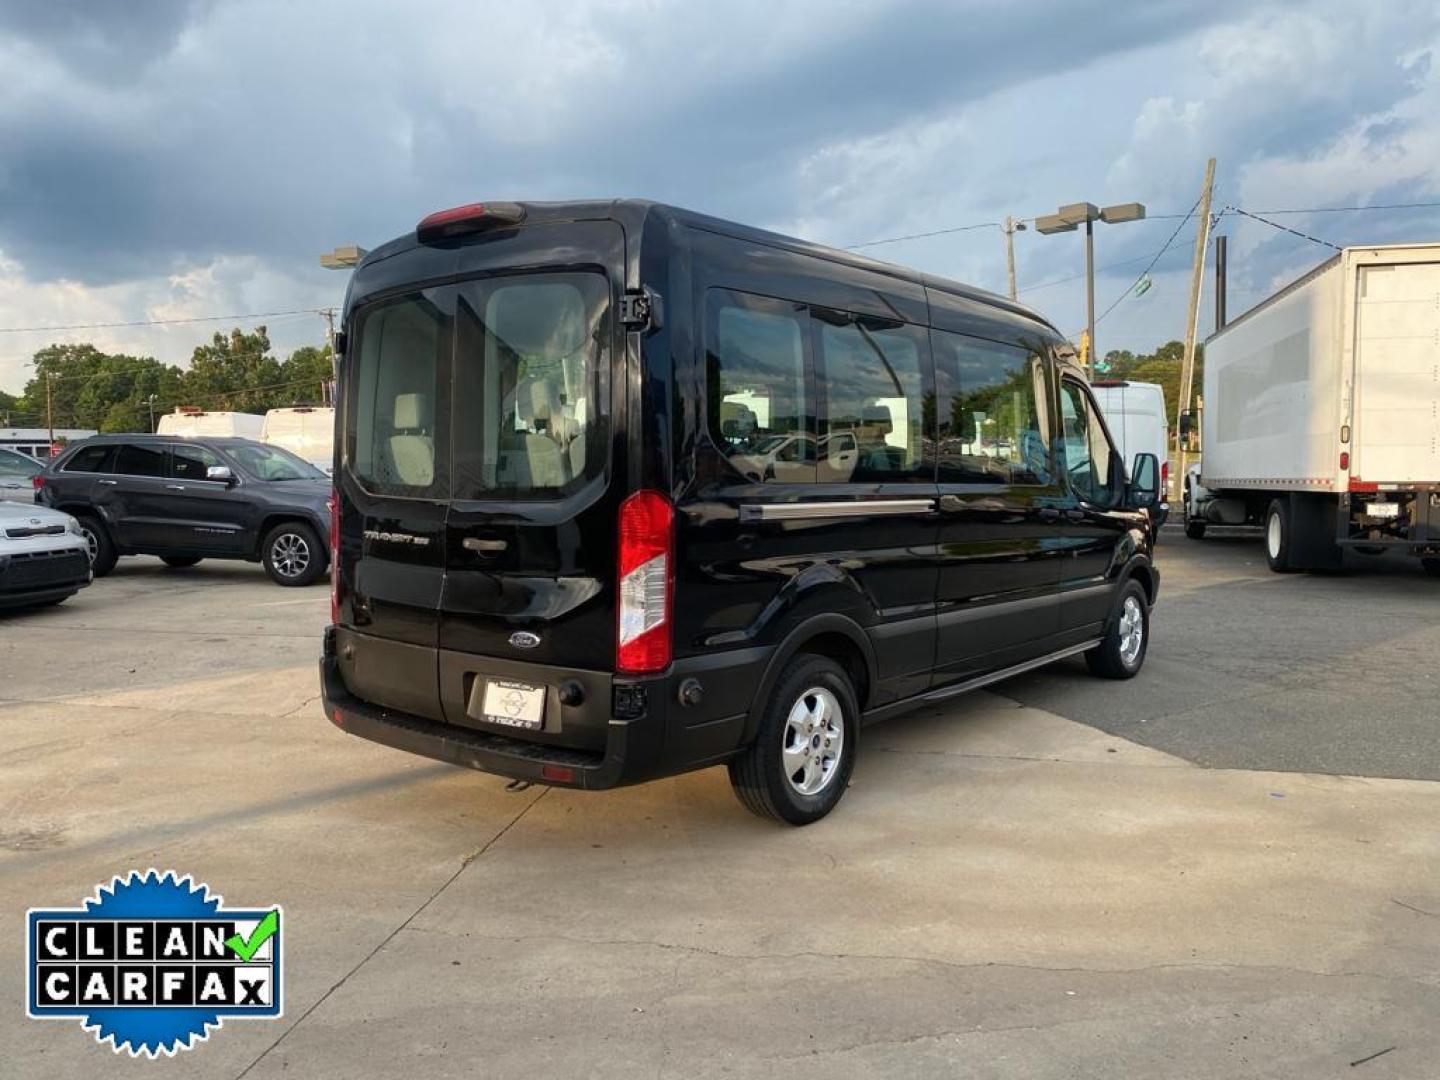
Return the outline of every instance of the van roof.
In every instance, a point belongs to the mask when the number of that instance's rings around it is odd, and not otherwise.
[[[760,244],[806,254],[835,263],[880,274],[993,306],[1039,323],[1059,333],[1049,320],[1024,304],[974,286],[847,251],[714,217],[671,205],[640,199],[612,199],[553,202],[520,202],[511,204],[525,208],[525,224],[597,220],[618,220],[640,225],[649,217]],[[372,250],[358,263],[357,270],[421,245],[414,230]]]

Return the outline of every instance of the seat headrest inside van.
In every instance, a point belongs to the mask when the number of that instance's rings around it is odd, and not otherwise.
[[[422,418],[424,395],[417,393],[404,393],[395,396],[393,426],[397,429],[411,429],[425,426]]]

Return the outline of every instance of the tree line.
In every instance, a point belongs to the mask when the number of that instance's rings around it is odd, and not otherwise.
[[[1172,426],[1177,416],[1176,405],[1180,395],[1184,349],[1182,341],[1173,340],[1158,347],[1154,352],[1137,354],[1127,350],[1113,350],[1107,353],[1097,368],[1095,379],[1119,379],[1160,384],[1164,393],[1168,418]],[[1203,385],[1204,346],[1197,343],[1195,355],[1195,370],[1193,378],[1193,393],[1198,396]]]
[[[332,374],[331,347],[303,346],[282,359],[274,355],[265,326],[249,331],[216,332],[209,343],[195,347],[188,368],[164,364],[150,357],[104,352],[90,344],[52,344],[33,354],[33,375],[18,396],[0,392],[0,427],[47,427],[52,416],[55,428],[83,428],[109,432],[151,431],[151,420],[182,406],[260,413],[275,407],[323,403]],[[47,417],[47,383],[50,397]]]

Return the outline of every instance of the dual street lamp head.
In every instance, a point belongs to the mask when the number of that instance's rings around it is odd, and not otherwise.
[[[1046,235],[1062,232],[1074,231],[1079,225],[1099,220],[1109,224],[1114,224],[1145,219],[1146,213],[1144,205],[1136,202],[1118,204],[1101,209],[1089,202],[1063,205],[1055,214],[1038,217],[1035,221],[1036,231]]]

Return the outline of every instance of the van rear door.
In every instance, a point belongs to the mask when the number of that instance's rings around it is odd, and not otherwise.
[[[562,715],[557,687],[574,682],[590,700],[604,694],[606,708],[582,710],[590,716],[608,716],[609,674],[614,669],[616,632],[615,583],[618,499],[611,487],[611,448],[625,383],[623,333],[613,314],[624,267],[625,234],[616,221],[533,225],[461,252],[463,281],[457,288],[453,391],[452,489],[444,543],[445,579],[439,605],[440,691],[446,721],[581,749],[604,748],[605,726],[581,730],[579,713]],[[542,727],[505,728],[486,718],[485,687],[495,681],[544,689]]]
[[[337,641],[340,673],[350,691],[369,702],[437,720],[442,719],[437,676],[438,616],[444,573],[444,529],[449,490],[450,360],[453,344],[455,286],[398,288],[362,302],[352,316],[343,391],[345,453],[335,484],[342,493],[337,594],[341,604]]]

